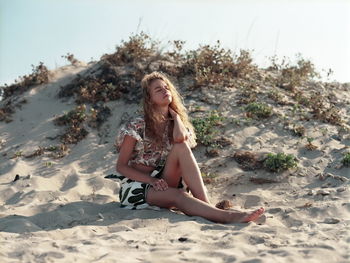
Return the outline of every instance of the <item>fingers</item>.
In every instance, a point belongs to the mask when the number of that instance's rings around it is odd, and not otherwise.
[[[161,179],[160,179],[156,181],[152,184],[152,187],[157,191],[164,191],[168,189],[168,185],[165,180]]]
[[[176,116],[177,112],[175,111],[169,106],[168,108],[169,110],[170,115],[174,118]]]

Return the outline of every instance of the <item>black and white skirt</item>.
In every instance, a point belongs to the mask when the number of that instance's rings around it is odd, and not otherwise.
[[[120,175],[110,174],[104,178],[117,179],[121,180],[121,183],[119,192],[120,206],[127,209],[141,209],[148,208],[156,210],[161,209],[158,207],[149,205],[146,201],[147,193],[151,185],[149,184],[136,181],[130,179],[124,176]],[[149,175],[156,178],[161,178],[162,173],[164,169],[164,166],[159,166]],[[184,188],[181,178],[179,183],[178,188]]]

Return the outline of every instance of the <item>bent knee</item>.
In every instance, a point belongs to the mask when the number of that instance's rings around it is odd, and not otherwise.
[[[173,147],[174,150],[181,151],[191,151],[191,149],[187,141],[185,141],[178,143],[174,143],[172,147]]]

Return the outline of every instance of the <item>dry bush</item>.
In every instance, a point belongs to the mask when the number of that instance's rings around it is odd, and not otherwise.
[[[276,79],[275,85],[279,87],[290,91],[294,91],[296,87],[301,86],[303,83],[305,81],[313,78],[319,76],[319,75],[315,70],[314,64],[310,61],[303,58],[298,53],[296,65],[291,65],[290,62],[287,62],[287,58],[283,58],[279,64],[276,56],[271,58],[272,65],[267,69],[272,71],[276,71],[280,74]]]
[[[26,75],[20,78],[20,82],[16,81],[16,83],[9,86],[5,84],[5,86],[1,87],[0,86],[1,94],[3,97],[3,106],[0,107],[0,121],[8,122],[12,122],[11,116],[15,111],[15,107],[21,107],[21,105],[27,101],[25,99],[21,99],[20,101],[16,103],[20,98],[17,96],[22,94],[27,91],[34,86],[46,83],[48,83],[49,79],[49,72],[46,66],[44,66],[43,62],[39,62],[41,63],[36,67],[32,66],[32,74]]]
[[[243,170],[248,170],[246,171],[260,169],[263,167],[264,158],[262,158],[262,156],[256,153],[249,151],[237,151],[233,156],[233,157],[237,162]]]
[[[257,70],[256,66],[252,64],[251,54],[247,51],[241,50],[239,55],[233,55],[231,50],[222,48],[218,40],[215,46],[205,45],[195,50],[188,51],[186,55],[186,61],[182,68],[182,72],[185,74],[193,75],[195,80],[195,86],[233,86],[234,84],[233,78],[245,78]]]
[[[20,81],[17,83],[13,84],[9,86],[5,85],[6,86],[1,88],[3,88],[3,95],[4,99],[8,98],[14,95],[19,95],[30,89],[32,86],[48,83],[49,79],[49,71],[42,61],[38,66],[34,67],[34,65],[30,65],[32,66],[32,72],[31,74],[20,77]]]
[[[108,61],[114,65],[122,65],[126,63],[130,63],[140,61],[145,61],[151,57],[157,54],[157,51],[159,46],[159,42],[152,40],[150,36],[143,32],[135,35],[130,36],[128,41],[123,40],[121,45],[116,46],[116,52],[110,55],[106,54],[100,58]]]
[[[11,116],[15,111],[15,110],[12,104],[11,103],[4,106],[5,107],[0,108],[0,121],[4,121],[4,122],[8,123],[12,121]]]
[[[68,54],[61,56],[64,58],[68,60],[71,64],[72,65],[74,66],[75,64],[76,66],[79,61],[75,58],[73,54],[67,53]]]
[[[91,114],[88,122],[90,127],[98,128],[107,120],[110,115],[111,117],[111,111],[109,107],[105,106],[100,106],[96,105],[95,107],[91,109]]]
[[[101,61],[101,65],[99,69],[99,72],[94,75],[83,76],[79,75],[71,82],[65,86],[61,87],[58,96],[62,98],[75,96],[75,100],[77,104],[86,103],[95,104],[99,102],[106,102],[120,99],[122,98],[130,102],[134,102],[141,98],[141,90],[140,83],[143,76],[142,72],[136,68],[132,69],[127,73],[121,73],[119,69],[111,64],[110,62],[105,60],[106,61]]]
[[[84,122],[87,118],[86,111],[86,106],[84,105],[79,105],[74,109],[69,112],[64,114],[65,115],[60,116],[54,120],[55,125],[63,126],[61,125],[68,126],[68,127],[63,135],[61,135],[61,142],[64,144],[75,144],[77,143],[86,137],[88,133],[86,129],[83,126]]]

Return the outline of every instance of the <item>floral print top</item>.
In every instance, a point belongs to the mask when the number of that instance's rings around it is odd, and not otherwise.
[[[125,135],[129,135],[137,140],[137,142],[133,150],[131,158],[129,161],[129,165],[132,164],[143,164],[143,165],[156,167],[160,165],[164,165],[167,157],[172,147],[172,144],[169,139],[168,134],[168,124],[166,127],[163,136],[163,146],[157,146],[153,143],[152,139],[145,135],[145,122],[143,117],[139,116],[124,124],[119,131],[115,143],[116,148],[118,153],[124,140]],[[191,149],[197,145],[190,145]],[[192,136],[190,131],[187,136]]]

